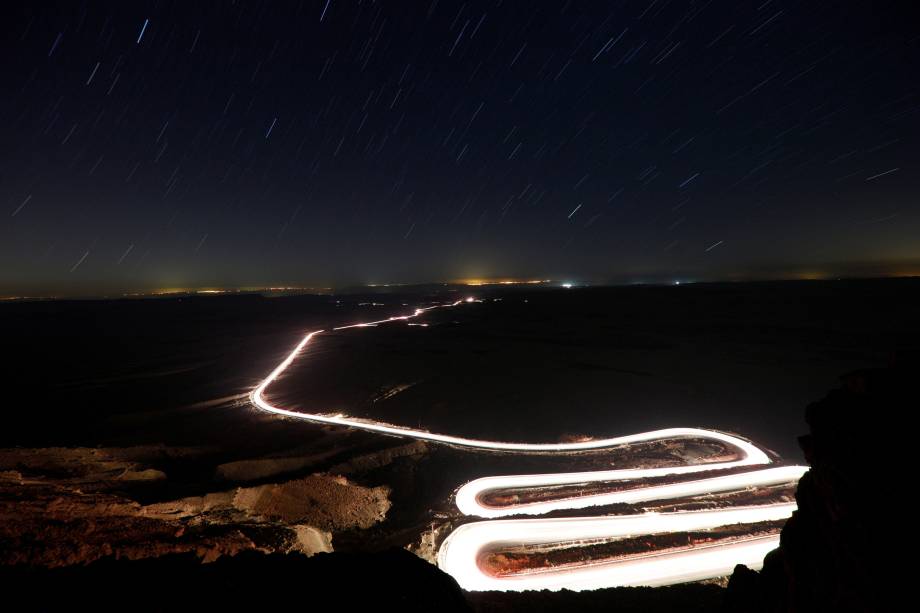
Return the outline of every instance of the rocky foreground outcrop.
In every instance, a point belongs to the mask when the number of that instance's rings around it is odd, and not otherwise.
[[[5,598],[25,604],[25,610],[162,611],[204,611],[218,609],[237,611],[270,611],[279,607],[311,611],[437,611],[441,613],[470,610],[462,591],[451,577],[405,550],[394,549],[374,554],[324,553],[312,557],[244,552],[203,564],[192,554],[174,555],[131,561],[101,560],[89,565],[49,569],[30,567],[0,567],[0,584],[10,587],[4,589]],[[51,584],[53,590],[43,589]]]
[[[809,432],[798,439],[811,469],[801,478],[796,493],[798,508],[782,530],[780,547],[767,555],[760,573],[738,565],[726,591],[725,608],[726,612],[874,611],[887,610],[881,594],[891,593],[891,578],[883,576],[883,568],[890,568],[892,560],[883,554],[883,544],[892,540],[911,540],[902,530],[911,530],[911,521],[902,522],[905,499],[892,496],[884,484],[887,475],[899,467],[898,435],[892,429],[904,424],[905,409],[918,404],[909,401],[907,368],[856,371],[842,378],[842,385],[805,409]],[[894,522],[885,519],[894,508]]]
[[[27,604],[25,610],[129,610],[139,611],[270,610],[282,607],[296,610],[430,612],[444,613],[472,611],[494,613],[525,611],[529,613],[564,611],[642,613],[670,612],[701,613],[716,610],[723,590],[715,585],[692,584],[661,588],[620,588],[583,592],[464,592],[453,578],[405,549],[394,548],[374,553],[323,553],[312,556],[256,553],[248,550],[204,565],[192,554],[175,554],[132,561],[108,558],[89,564],[50,569],[24,566],[0,567],[0,581],[6,598]]]
[[[346,530],[362,531],[384,520],[391,506],[387,486],[366,487],[352,482],[342,475],[324,472],[295,476],[275,475],[279,480],[247,486],[230,487],[222,480],[191,485],[204,493],[148,503],[144,499],[169,497],[171,484],[167,473],[150,465],[166,465],[171,461],[194,462],[205,450],[151,446],[123,448],[76,448],[0,449],[0,566],[21,565],[52,568],[91,563],[102,559],[133,560],[188,553],[205,563],[244,552],[311,554],[332,551],[332,535]]]

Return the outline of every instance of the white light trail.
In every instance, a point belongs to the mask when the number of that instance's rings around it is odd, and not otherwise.
[[[466,590],[591,589],[624,585],[664,585],[728,575],[737,563],[759,566],[765,554],[778,544],[778,535],[763,536],[594,563],[535,570],[512,576],[498,577],[483,571],[478,562],[483,553],[496,547],[613,538],[709,529],[722,526],[786,519],[796,507],[790,502],[739,508],[616,516],[485,521],[463,524],[449,535],[438,552],[438,566],[456,578]],[[464,515],[491,518],[521,514],[538,515],[554,511],[623,503],[630,504],[793,483],[808,469],[802,466],[778,466],[693,480],[623,489],[618,491],[497,506],[486,505],[481,499],[488,491],[634,480],[767,465],[772,461],[763,450],[743,438],[721,432],[695,428],[671,428],[625,436],[568,443],[518,443],[473,439],[440,434],[337,414],[305,413],[275,406],[265,399],[265,390],[291,365],[313,338],[325,331],[307,333],[287,356],[250,394],[253,405],[267,412],[303,420],[462,447],[493,451],[565,453],[612,448],[659,440],[686,438],[716,440],[737,449],[739,460],[655,468],[485,477],[464,484],[455,495],[457,507]],[[413,314],[335,327],[333,331],[371,327],[417,317],[435,308],[455,307],[475,300],[470,298],[414,310]]]
[[[141,41],[144,34],[149,23],[149,19],[145,19],[144,23],[142,27],[136,42],[136,44],[140,44]]]
[[[797,481],[807,468],[800,466],[782,466],[697,480],[628,489],[607,493],[495,507],[482,503],[481,498],[484,493],[496,490],[546,487],[604,481],[624,481],[723,469],[747,464],[743,461],[668,467],[655,469],[636,469],[533,475],[518,475],[482,478],[469,482],[456,492],[457,508],[466,515],[490,518],[522,514],[538,515],[558,510],[617,504],[629,504],[740,490],[751,487],[764,487]],[[697,438],[710,438],[707,431],[698,431]]]
[[[579,590],[621,586],[658,586],[728,575],[738,563],[759,567],[765,554],[777,546],[779,535],[746,539],[727,544],[720,544],[626,558],[621,561],[605,561],[572,568],[538,569],[528,573],[504,577],[495,577],[483,571],[479,564],[483,549],[504,545],[516,546],[590,539],[608,539],[716,528],[720,526],[757,521],[771,521],[786,519],[795,508],[794,503],[712,511],[700,511],[600,517],[488,521],[465,524],[454,530],[442,544],[438,554],[438,567],[452,575],[465,590]]]

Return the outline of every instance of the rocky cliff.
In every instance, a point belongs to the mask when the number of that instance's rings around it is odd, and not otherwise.
[[[902,526],[884,519],[889,512],[899,516],[903,500],[890,496],[884,481],[899,464],[898,424],[907,425],[903,418],[907,408],[909,373],[915,370],[902,365],[884,369],[859,371],[842,376],[842,385],[805,409],[809,432],[798,440],[811,468],[801,479],[796,492],[798,508],[782,530],[780,547],[769,554],[760,573],[738,565],[726,591],[725,609],[730,612],[867,611],[885,610],[881,595],[891,591],[883,586],[884,542],[902,538]]]

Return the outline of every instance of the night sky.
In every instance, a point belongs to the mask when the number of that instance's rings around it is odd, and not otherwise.
[[[920,148],[920,37],[910,3],[815,1],[456,2],[447,0],[263,2],[123,1],[3,3],[0,121],[0,294],[67,294],[188,287],[316,286],[497,277],[547,278],[589,282],[917,273],[920,269]]]

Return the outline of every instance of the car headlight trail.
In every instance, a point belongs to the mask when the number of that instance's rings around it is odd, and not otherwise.
[[[662,440],[687,438],[716,441],[737,451],[732,461],[677,465],[668,467],[482,477],[460,486],[455,495],[456,506],[463,515],[486,519],[460,525],[444,540],[437,555],[438,565],[468,590],[589,589],[633,585],[665,585],[728,575],[737,563],[758,567],[766,553],[778,545],[778,534],[755,535],[684,547],[671,547],[604,559],[531,569],[516,573],[496,574],[482,560],[487,553],[509,547],[521,548],[622,539],[646,535],[663,535],[785,520],[795,509],[795,504],[785,501],[715,509],[585,517],[533,517],[561,511],[611,505],[648,503],[795,483],[808,468],[803,466],[774,465],[769,455],[747,439],[729,433],[697,428],[670,428],[619,437],[564,443],[526,443],[483,440],[441,434],[337,414],[306,413],[273,405],[265,397],[265,390],[294,362],[312,340],[324,330],[307,333],[278,366],[250,393],[252,404],[263,411],[316,423],[340,426],[466,448],[508,452],[561,454],[617,448]],[[533,490],[583,484],[600,486],[584,493],[490,505],[487,499],[490,492]],[[341,326],[333,330],[363,329],[418,317],[433,309],[457,307],[470,299],[416,309],[408,315]],[[603,484],[619,483],[624,485],[604,492]],[[655,479],[653,484],[642,483],[642,479]]]

